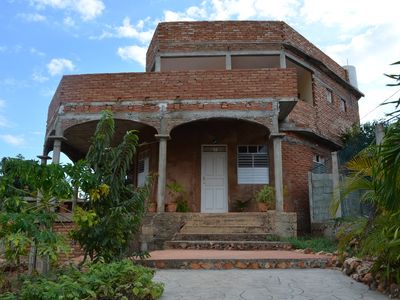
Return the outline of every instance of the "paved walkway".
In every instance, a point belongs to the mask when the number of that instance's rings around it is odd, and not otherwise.
[[[293,251],[286,251],[282,250],[278,251],[274,250],[256,250],[258,251],[251,250],[247,251],[239,250],[184,250],[172,249],[170,250],[159,250],[150,252],[151,257],[150,255],[149,259],[154,260],[177,259],[311,259],[328,258],[327,256],[314,254],[305,254]]]
[[[293,269],[283,270],[275,269],[273,270],[162,270],[157,270],[155,280],[165,282],[165,291],[161,300],[203,300],[207,299],[218,300],[222,299],[237,300],[282,300],[286,299],[313,300],[353,300],[357,299],[370,300],[383,300],[389,298],[375,291],[371,291],[363,284],[359,283],[344,275],[340,271],[325,269],[311,269],[303,270]]]

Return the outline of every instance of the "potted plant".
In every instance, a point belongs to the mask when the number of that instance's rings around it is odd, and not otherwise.
[[[148,212],[156,212],[157,205],[156,202],[150,202],[148,206]]]
[[[273,207],[275,200],[275,190],[272,186],[266,185],[264,187],[255,194],[255,199],[257,202],[259,211],[264,212]]]
[[[183,186],[177,182],[175,181],[174,181],[170,183],[166,185],[166,186],[171,197],[171,202],[167,203],[166,206],[166,211],[171,212],[188,212],[189,208],[187,198],[187,193]]]

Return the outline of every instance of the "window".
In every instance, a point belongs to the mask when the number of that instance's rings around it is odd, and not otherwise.
[[[269,184],[269,171],[268,150],[266,145],[239,145],[237,153],[237,168],[238,184]]]
[[[328,89],[326,89],[326,98],[329,103],[332,103],[333,101],[333,94],[332,90]]]
[[[144,186],[146,182],[147,178],[149,174],[149,157],[141,157],[143,158],[139,158],[138,162],[137,177],[137,186],[140,187]]]
[[[340,107],[340,111],[345,112],[347,111],[346,102],[347,101],[343,98],[341,98]]]
[[[312,173],[318,173],[316,174],[322,173],[326,173],[326,169],[325,160],[321,155],[317,154],[315,154],[313,158],[313,166]]]

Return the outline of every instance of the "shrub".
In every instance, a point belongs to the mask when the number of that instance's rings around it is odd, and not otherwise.
[[[150,299],[157,299],[163,294],[163,284],[153,282],[154,271],[145,267],[136,265],[128,259],[108,264],[104,263],[96,263],[89,265],[87,271],[83,272],[74,267],[69,267],[54,274],[50,274],[46,276],[30,276],[21,279],[21,286],[18,292],[0,295],[0,300],[13,299],[38,300],[49,300],[58,299],[62,300],[77,299],[119,299],[123,300]]]

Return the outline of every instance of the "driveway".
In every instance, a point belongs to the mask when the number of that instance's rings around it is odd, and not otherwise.
[[[357,299],[370,300],[390,299],[375,291],[371,291],[363,284],[359,283],[344,275],[340,271],[327,269],[311,269],[301,270],[297,269],[247,270],[241,270],[233,269],[231,270],[160,270],[156,272],[155,280],[165,282],[165,291],[162,300],[169,299],[186,299],[195,300],[200,299],[259,300],[295,299],[306,300],[353,300]]]

